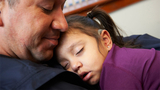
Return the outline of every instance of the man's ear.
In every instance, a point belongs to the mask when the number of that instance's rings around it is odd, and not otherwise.
[[[4,0],[0,0],[0,26],[3,26],[2,15],[2,11],[4,4]]]
[[[110,51],[112,47],[113,42],[112,41],[111,37],[108,31],[106,30],[102,30],[101,34],[100,35],[102,38],[103,39],[102,44],[104,44],[108,51]]]
[[[1,10],[0,12],[0,26],[3,26],[3,23],[1,15]]]

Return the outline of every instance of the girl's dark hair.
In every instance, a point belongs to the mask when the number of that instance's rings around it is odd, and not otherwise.
[[[110,34],[111,38],[113,42],[114,43],[120,47],[133,47],[132,43],[127,43],[123,42],[123,38],[119,31],[120,30],[115,24],[111,17],[104,11],[100,9],[96,8],[97,9],[93,9],[92,11],[88,13],[86,17],[78,15],[73,15],[66,17],[67,23],[68,21],[69,30],[66,32],[74,32],[74,29],[78,29],[81,32],[93,37],[95,37],[95,38],[99,44],[100,35],[98,35],[98,29],[103,29],[107,30]],[[96,21],[97,18],[99,22]],[[62,34],[63,36],[63,33]]]

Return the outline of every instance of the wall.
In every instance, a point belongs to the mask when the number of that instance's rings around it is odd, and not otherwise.
[[[125,31],[128,36],[130,35],[134,35],[143,34],[147,33],[158,38],[160,38],[160,0],[143,0],[139,2],[126,7],[119,10],[115,11],[111,13],[110,14],[113,19],[118,26],[123,30]]]

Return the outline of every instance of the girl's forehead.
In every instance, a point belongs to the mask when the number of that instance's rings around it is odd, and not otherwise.
[[[65,45],[68,43],[73,43],[71,42],[76,41],[76,39],[80,38],[82,33],[75,30],[76,31],[73,31],[69,32],[71,31],[63,33],[61,36],[60,40],[59,41],[59,45],[62,45],[60,46]]]
[[[69,29],[69,30],[61,34],[60,40],[61,38],[62,40],[68,37],[75,37],[81,34],[85,34],[80,31],[81,30],[75,29]]]

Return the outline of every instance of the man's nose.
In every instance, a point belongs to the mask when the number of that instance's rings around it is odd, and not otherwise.
[[[68,29],[68,25],[64,15],[62,11],[63,10],[60,10],[56,12],[58,13],[54,16],[56,16],[52,23],[52,28],[58,30],[62,31],[60,32],[64,32]]]

